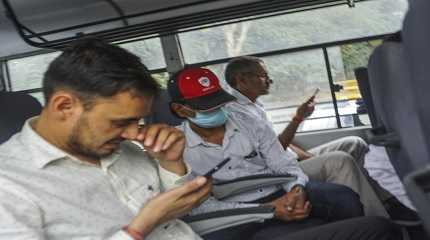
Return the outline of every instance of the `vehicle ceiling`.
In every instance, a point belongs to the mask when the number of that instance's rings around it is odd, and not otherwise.
[[[318,4],[330,2],[343,2],[344,5],[348,0],[315,0],[311,1],[307,0],[274,0],[270,1],[264,0],[151,0],[75,0],[71,1],[59,0],[9,0],[16,17],[22,25],[34,32],[39,33],[102,20],[109,18],[117,18],[122,14],[127,15],[149,13],[125,20],[120,20],[99,25],[80,28],[81,29],[72,31],[56,33],[48,36],[52,38],[59,39],[74,36],[78,33],[89,33],[97,31],[116,29],[122,27],[126,24],[133,25],[195,14],[204,14],[209,11],[225,9],[232,9],[233,7],[245,4],[274,3],[272,2],[295,4]],[[6,5],[4,0],[0,3],[0,58],[31,52],[39,49],[28,45],[19,35],[11,19],[7,17]]]

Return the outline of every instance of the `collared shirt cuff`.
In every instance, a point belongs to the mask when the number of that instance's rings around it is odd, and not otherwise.
[[[180,176],[177,174],[169,171],[165,169],[160,165],[158,165],[159,172],[160,178],[165,190],[168,190],[175,187],[183,185],[189,178],[189,176],[191,173],[191,166],[186,163],[185,162],[186,168],[186,174],[182,176]]]
[[[288,192],[291,191],[292,188],[297,185],[303,185],[301,186],[306,187],[307,181],[306,179],[302,178],[298,178],[296,181],[290,182],[284,185],[284,190]]]
[[[110,240],[134,240],[131,236],[126,233],[126,232],[122,230],[120,231],[119,231],[107,239]]]

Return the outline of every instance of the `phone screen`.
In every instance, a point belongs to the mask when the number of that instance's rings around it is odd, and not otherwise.
[[[229,161],[230,161],[230,158],[227,158],[225,159],[218,164],[213,168],[208,171],[208,172],[203,175],[203,176],[207,178],[212,176],[212,175],[220,169]]]

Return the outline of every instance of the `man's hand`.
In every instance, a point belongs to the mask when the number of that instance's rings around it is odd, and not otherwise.
[[[135,139],[136,140],[142,143],[146,151],[154,158],[158,159],[161,166],[167,170],[174,172],[180,175],[184,175],[186,172],[186,168],[182,158],[183,153],[185,145],[185,138],[183,132],[176,128],[165,124],[151,124],[147,125],[140,129]]]
[[[298,107],[297,111],[296,112],[296,116],[302,119],[304,119],[310,116],[313,112],[315,108],[315,101],[314,103],[315,96],[313,96],[308,99],[308,100]]]
[[[203,177],[199,177],[179,187],[174,188],[166,192],[160,194],[145,204],[138,214],[129,225],[128,228],[140,233],[146,236],[156,227],[161,224],[168,221],[182,216],[189,212],[192,208],[198,205],[207,199],[211,190],[212,182]]]
[[[291,191],[287,193],[283,196],[277,199],[270,203],[271,205],[275,207],[275,216],[279,219],[287,222],[301,220],[306,218],[309,216],[311,209],[311,205],[309,201],[306,201],[306,196],[303,190],[296,187],[291,190]]]

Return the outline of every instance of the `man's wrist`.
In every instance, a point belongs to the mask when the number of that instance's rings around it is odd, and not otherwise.
[[[304,186],[301,184],[297,184],[295,185],[290,189],[293,190],[297,188],[301,190],[300,191],[304,192],[305,190],[305,186]]]
[[[292,118],[292,121],[298,123],[299,124],[303,122],[304,121],[304,117],[303,117],[296,115]]]
[[[135,240],[144,240],[144,233],[140,231],[130,228],[129,226],[124,226],[122,230],[124,231],[131,237]]]
[[[163,168],[166,170],[176,174],[180,176],[187,174],[187,170],[188,170],[186,165],[182,158],[175,161],[171,161],[159,160],[159,162],[162,168]]]

